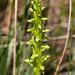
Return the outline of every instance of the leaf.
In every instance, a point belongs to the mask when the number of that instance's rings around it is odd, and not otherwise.
[[[14,39],[11,39],[10,44],[9,42],[8,50],[7,61],[7,68],[8,68],[11,61],[13,50],[13,46],[11,46],[13,42],[14,44]]]
[[[50,29],[46,29],[41,32],[50,32]]]

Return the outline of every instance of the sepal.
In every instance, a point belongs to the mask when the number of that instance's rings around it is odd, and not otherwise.
[[[50,56],[51,55],[46,55],[42,56],[42,58],[43,62],[47,60]]]
[[[29,19],[31,20],[27,20],[27,22],[33,22],[35,20],[33,19]]]
[[[41,25],[38,25],[38,28],[41,29],[42,28]]]
[[[42,18],[43,22],[45,20],[48,20],[48,18]]]
[[[43,71],[45,69],[44,66],[40,65],[40,69]]]
[[[29,32],[33,31],[33,28],[31,28],[26,31]]]
[[[35,12],[34,11],[31,7],[30,10],[31,12]]]
[[[45,51],[45,49],[49,49],[50,48],[47,44],[46,46],[41,46],[41,51]]]
[[[32,54],[31,59],[34,60],[37,56],[38,58],[38,54]]]
[[[41,32],[50,32],[50,29],[46,29]]]
[[[31,61],[28,59],[23,60],[28,63]]]
[[[38,1],[41,2],[41,0]]]
[[[34,1],[31,1],[31,4],[34,4]]]
[[[41,11],[45,9],[45,7],[43,7],[42,6]]]

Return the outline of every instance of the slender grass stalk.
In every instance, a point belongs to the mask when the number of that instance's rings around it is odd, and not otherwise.
[[[34,75],[41,75],[41,73],[44,73],[44,68],[43,63],[49,56],[50,55],[45,55],[44,53],[45,49],[49,49],[51,47],[47,46],[49,45],[43,46],[43,40],[48,36],[43,33],[48,32],[51,30],[47,29],[44,30],[42,26],[44,20],[47,20],[47,18],[42,18],[42,16],[41,11],[46,7],[42,7],[41,9],[41,3],[40,5],[41,0],[32,0],[31,3],[33,7],[31,8],[30,9],[30,10],[33,14],[33,19],[28,20],[28,22],[32,22],[33,24],[33,28],[27,30],[28,32],[32,32],[32,39],[31,40],[27,42],[27,44],[31,44],[32,46],[32,51],[33,53],[30,59],[31,60],[27,59],[24,61],[30,64],[30,65],[34,67]]]
[[[57,75],[57,73],[61,64],[66,50],[69,38],[70,30],[71,19],[71,15],[72,5],[72,0],[69,0],[69,15],[68,26],[67,35],[65,45],[63,52],[58,65],[56,69],[56,71],[54,75]]]
[[[72,24],[71,33],[70,38],[71,36],[70,47],[70,52],[69,59],[69,63],[68,67],[69,65],[68,70],[68,75],[69,75],[70,69],[71,60],[71,56],[72,44],[73,38],[72,40],[73,30],[74,22],[75,10],[75,0],[74,0],[74,4],[72,17]]]
[[[15,28],[14,41],[14,48],[13,61],[13,75],[17,74],[15,73],[16,67],[16,35],[17,29],[16,31],[17,25],[17,12],[18,0],[15,0]]]

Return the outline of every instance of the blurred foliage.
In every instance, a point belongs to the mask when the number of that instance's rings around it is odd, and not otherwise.
[[[0,0],[0,12],[6,8],[8,1],[9,0]]]

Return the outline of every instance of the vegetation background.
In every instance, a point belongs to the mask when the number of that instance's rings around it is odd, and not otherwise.
[[[68,21],[69,15],[69,0],[42,0],[41,5],[46,7],[42,12],[43,17],[48,17],[48,21],[45,21],[43,27],[45,28],[49,28],[51,30],[48,34],[47,32],[48,38],[51,40],[44,40],[44,44],[48,44],[50,47],[50,49],[45,51],[45,54],[50,54],[50,56],[46,62],[44,62],[45,68],[45,75],[54,75],[57,65],[58,64],[63,51],[67,34]],[[14,27],[15,21],[14,23],[15,16],[14,18],[15,12],[15,7],[14,0],[0,0],[0,75],[12,75],[13,71],[13,58],[14,40]],[[25,58],[30,58],[30,57],[32,53],[30,45],[28,47],[27,42],[30,39],[32,34],[27,32],[27,28],[28,29],[32,27],[32,23],[28,23],[27,20],[33,17],[32,14],[29,9],[31,7],[30,0],[18,0],[18,7],[17,24],[17,43],[16,48],[17,46],[16,53],[16,75],[33,75],[33,67],[32,67],[28,64],[24,62]],[[58,72],[59,75],[68,75],[69,72],[69,75],[75,75],[75,18],[74,20],[75,11],[74,13],[75,8],[73,8],[75,4],[75,0],[73,0],[72,3],[72,17],[70,31],[71,34],[70,35],[68,45],[62,63]],[[71,59],[69,62],[69,55],[71,55]],[[71,61],[71,63],[68,68],[68,63],[70,63]],[[68,72],[68,69],[70,66],[70,70]],[[71,53],[70,51],[71,49]]]

